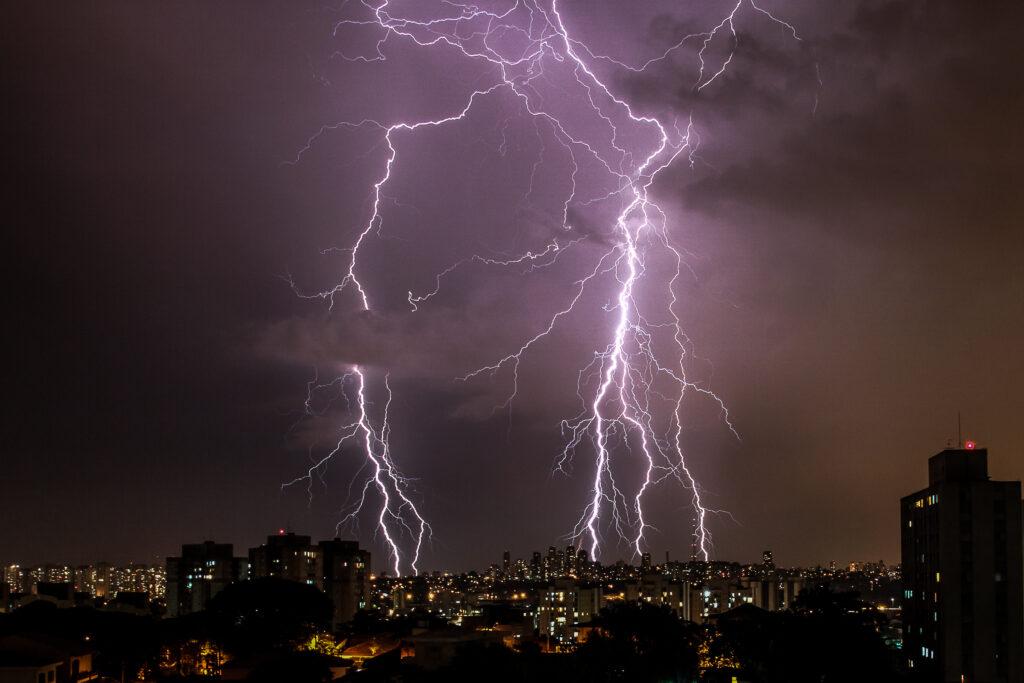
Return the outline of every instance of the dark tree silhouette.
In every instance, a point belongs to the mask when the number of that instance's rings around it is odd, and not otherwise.
[[[39,633],[81,643],[97,651],[98,655],[93,660],[93,667],[96,671],[119,678],[122,669],[134,672],[153,658],[158,648],[157,626],[152,616],[139,616],[122,613],[100,611],[92,607],[76,607],[68,609],[59,609],[51,603],[40,600],[19,608],[10,614],[0,615],[0,636],[15,633]]]
[[[726,614],[717,620],[712,651],[732,656],[746,679],[758,683],[852,683],[865,680],[886,681],[903,680],[895,654],[887,648],[879,629],[885,622],[885,616],[859,599],[857,593],[834,593],[824,584],[802,591],[789,612],[768,612],[752,609],[736,615]]]
[[[314,634],[328,629],[333,615],[333,604],[327,596],[312,586],[284,580],[267,578],[236,583],[227,587],[211,600],[207,610],[213,619],[222,624],[221,642],[226,651],[233,654],[249,654],[277,648],[288,648],[308,639]]]
[[[599,681],[627,681],[641,683],[648,681],[680,682],[694,680],[697,672],[699,631],[695,625],[683,622],[669,608],[640,603],[622,605],[604,609],[595,624],[601,631],[578,647],[575,654],[579,675],[578,680]]]

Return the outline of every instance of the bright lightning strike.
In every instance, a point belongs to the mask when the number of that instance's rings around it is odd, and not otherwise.
[[[738,0],[705,31],[684,36],[658,56],[636,66],[599,53],[571,35],[556,0],[515,0],[488,7],[445,0],[432,18],[421,18],[423,9],[386,0],[377,4],[362,0],[361,17],[342,20],[334,27],[378,32],[375,48],[370,54],[340,54],[350,62],[387,61],[390,47],[397,42],[483,67],[488,78],[441,117],[423,120],[342,122],[324,127],[309,139],[296,161],[325,133],[338,128],[377,131],[386,150],[385,163],[372,187],[371,215],[350,245],[338,285],[317,294],[334,306],[338,296],[351,289],[361,311],[373,311],[373,293],[360,277],[361,251],[383,225],[382,198],[401,156],[402,142],[426,128],[460,125],[486,99],[501,98],[534,122],[538,134],[555,141],[568,162],[561,208],[562,233],[537,250],[495,259],[477,255],[455,263],[436,275],[433,290],[407,294],[413,313],[442,292],[445,278],[470,262],[489,267],[552,268],[567,251],[597,242],[576,235],[570,216],[574,210],[598,207],[608,212],[610,237],[546,323],[503,356],[460,377],[463,382],[502,372],[510,376],[510,390],[503,406],[510,407],[519,390],[519,367],[528,353],[574,312],[591,290],[612,287],[603,309],[611,321],[607,335],[578,374],[579,414],[560,423],[567,441],[555,468],[567,473],[574,459],[594,455],[588,500],[571,536],[597,558],[610,528],[640,554],[651,526],[644,513],[644,496],[661,481],[674,480],[687,491],[694,509],[699,556],[707,560],[711,542],[701,488],[687,463],[682,443],[684,398],[694,392],[717,405],[728,428],[736,434],[723,401],[707,387],[688,378],[686,368],[691,352],[678,312],[676,288],[685,268],[683,255],[670,239],[667,216],[650,194],[658,175],[680,158],[693,166],[701,140],[691,119],[663,121],[641,112],[599,75],[599,67],[639,73],[686,47],[695,58],[693,90],[699,92],[726,74],[740,41],[735,21],[743,12],[761,14],[800,41],[794,28],[751,0]],[[360,446],[369,474],[344,522],[376,505],[377,528],[389,549],[396,574],[405,558],[414,573],[430,528],[414,503],[410,485],[391,457],[388,410],[377,411],[367,397],[371,374],[365,367],[349,366],[331,383],[311,383],[309,409],[319,393],[328,390],[345,396],[353,419],[342,427],[335,447],[292,484],[315,477],[348,444]],[[640,483],[629,488],[615,473],[629,468]],[[660,264],[667,259],[671,264],[668,277]],[[391,389],[383,379],[389,403]]]

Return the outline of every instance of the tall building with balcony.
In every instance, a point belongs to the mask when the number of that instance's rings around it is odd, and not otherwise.
[[[948,682],[1021,683],[1024,642],[1024,578],[1022,574],[1022,529],[1021,482],[989,481],[987,469],[987,450],[970,448],[947,449],[928,459],[929,486],[901,499],[901,542],[904,591],[903,608],[903,650],[910,666],[925,680]]]

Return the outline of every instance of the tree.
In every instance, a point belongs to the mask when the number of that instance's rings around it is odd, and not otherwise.
[[[738,618],[726,614],[717,620],[714,647],[717,651],[730,653],[747,678],[758,683],[851,683],[868,680],[899,681],[902,674],[894,653],[887,648],[879,630],[887,617],[862,601],[856,593],[835,593],[824,584],[801,592],[789,611],[750,613]]]
[[[292,648],[308,639],[314,634],[328,629],[333,615],[333,604],[327,596],[312,586],[280,579],[266,578],[232,584],[216,595],[210,602],[207,610],[215,620],[224,624],[220,639],[226,651],[238,655],[264,651],[277,648]]]
[[[685,681],[695,679],[698,665],[697,646],[699,635],[695,625],[682,622],[668,607],[640,603],[620,605],[603,609],[596,623],[600,632],[577,647],[576,656],[581,680],[604,681],[627,681],[641,683],[647,681]]]

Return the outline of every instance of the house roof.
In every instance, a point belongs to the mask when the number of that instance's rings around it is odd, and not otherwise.
[[[14,653],[31,654],[58,660],[89,655],[95,655],[96,651],[80,643],[41,633],[21,633],[0,637],[0,653]]]
[[[61,660],[50,657],[41,656],[29,653],[13,652],[0,652],[0,669],[24,669],[28,668],[37,669],[43,667],[62,664]]]

